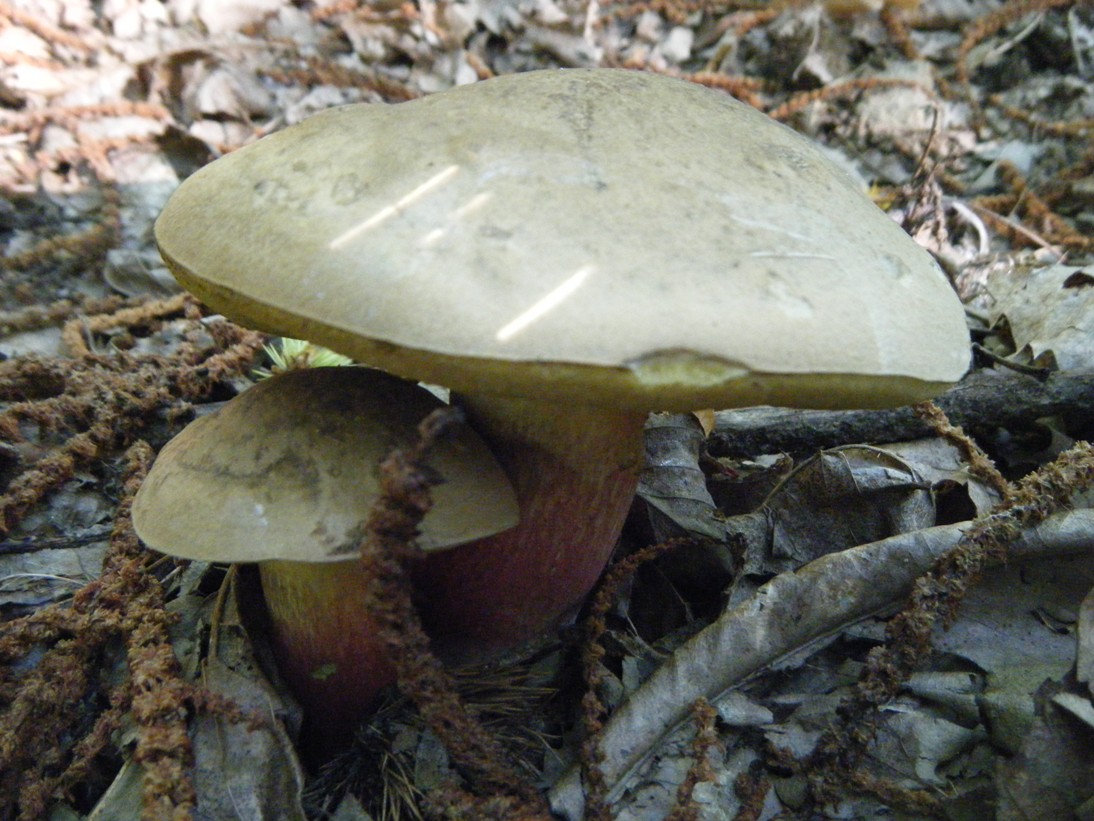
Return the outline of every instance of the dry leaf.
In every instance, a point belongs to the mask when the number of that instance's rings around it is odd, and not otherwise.
[[[1056,265],[1019,276],[1008,273],[992,276],[988,286],[996,301],[991,314],[994,324],[1006,318],[1016,350],[1015,357],[1021,361],[1050,365],[1065,370],[1087,368],[1094,359],[1094,268]]]
[[[680,647],[609,720],[599,739],[604,758],[601,767],[613,801],[630,784],[636,770],[657,750],[661,740],[688,719],[692,703],[701,696],[713,700],[759,671],[848,625],[894,606],[906,595],[917,577],[961,538],[962,526],[950,525],[907,534],[822,557],[798,571],[777,576],[749,600],[732,609]],[[1080,510],[1056,516],[1024,534],[1010,548],[1010,562],[1036,558],[1043,562],[1054,556],[1094,553],[1094,510]],[[571,769],[551,790],[552,809],[571,821],[582,818],[585,794],[580,773]]]

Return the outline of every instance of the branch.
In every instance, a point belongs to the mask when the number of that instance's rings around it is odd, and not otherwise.
[[[915,414],[911,407],[877,411],[806,411],[767,407],[718,412],[708,447],[712,456],[754,455],[759,453],[810,452],[849,443],[902,441],[930,436],[930,430]],[[1008,371],[986,370],[975,372],[934,401],[953,423],[973,432],[987,428],[1027,426],[1046,416],[1084,414],[1094,405],[1094,370],[1056,372],[1043,382],[1031,376]]]

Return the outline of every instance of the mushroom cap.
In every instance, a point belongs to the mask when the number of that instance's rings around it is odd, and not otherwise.
[[[316,341],[377,367],[463,391],[563,398],[641,410],[768,404],[827,407],[895,405],[932,395],[962,376],[968,364],[968,336],[961,305],[934,260],[867,198],[855,181],[802,136],[726,95],[683,81],[620,69],[542,71],[504,76],[399,105],[354,105],[328,110],[218,160],[180,185],[155,226],[160,251],[180,282],[212,307],[249,326]]]
[[[264,380],[208,415],[195,420],[163,448],[134,500],[132,512],[135,529],[144,542],[160,552],[191,559],[244,562],[278,559],[313,562],[341,561],[352,558],[371,506],[379,495],[379,462],[394,449],[417,442],[417,424],[443,403],[423,388],[379,371],[354,366],[294,370]],[[432,450],[428,463],[445,480],[432,489],[434,506],[422,521],[419,545],[428,550],[454,546],[505,530],[518,523],[518,507],[510,482],[482,440],[464,425]]]

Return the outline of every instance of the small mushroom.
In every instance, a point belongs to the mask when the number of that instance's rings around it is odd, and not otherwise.
[[[186,289],[242,324],[315,341],[395,374],[450,386],[518,489],[521,525],[439,556],[420,577],[431,591],[426,608],[435,633],[473,653],[499,651],[551,627],[577,606],[599,576],[620,533],[642,462],[642,425],[648,411],[768,404],[820,408],[894,406],[933,396],[961,377],[968,362],[968,337],[961,305],[939,267],[808,140],[727,96],[677,79],[620,70],[541,71],[500,77],[400,105],[355,105],[329,110],[214,162],[186,181],[168,203],[154,230],[165,261]]]
[[[133,503],[133,523],[140,538],[153,549],[175,556],[208,561],[258,563],[278,667],[306,710],[310,747],[319,752],[344,744],[380,689],[394,682],[393,668],[376,640],[364,596],[357,550],[362,525],[379,493],[379,462],[394,448],[416,442],[416,424],[443,403],[423,388],[371,368],[341,367],[287,371],[250,388],[215,412],[194,421],[164,447]],[[478,436],[464,427],[436,447],[429,462],[445,481],[434,489],[434,507],[422,523],[419,545],[428,552],[448,548],[515,526],[518,514],[514,493],[504,473]]]

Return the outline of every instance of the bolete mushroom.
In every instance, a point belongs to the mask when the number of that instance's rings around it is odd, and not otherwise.
[[[278,667],[306,710],[310,746],[317,754],[344,744],[380,689],[394,682],[394,671],[375,635],[362,589],[362,566],[357,553],[363,523],[379,493],[379,463],[392,449],[416,442],[416,424],[443,403],[422,387],[370,368],[340,367],[293,370],[264,380],[210,414],[194,421],[164,447],[133,502],[133,523],[140,538],[153,549],[175,556],[209,561],[258,563]],[[512,527],[519,519],[515,495],[503,471],[480,438],[464,426],[435,448],[429,463],[444,481],[433,490],[434,508],[423,522],[419,544],[426,552],[448,548]]]
[[[354,105],[328,110],[218,160],[182,183],[154,228],[161,253],[184,288],[244,325],[315,341],[391,373],[449,386],[516,485],[521,511],[520,526],[439,556],[421,576],[430,589],[426,616],[448,643],[464,640],[470,653],[501,649],[554,625],[580,602],[601,572],[620,532],[642,461],[642,425],[648,411],[769,404],[821,408],[893,406],[929,397],[961,377],[967,366],[968,338],[961,305],[935,262],[808,140],[726,95],[678,80],[618,69],[538,71],[496,78],[399,105]]]

